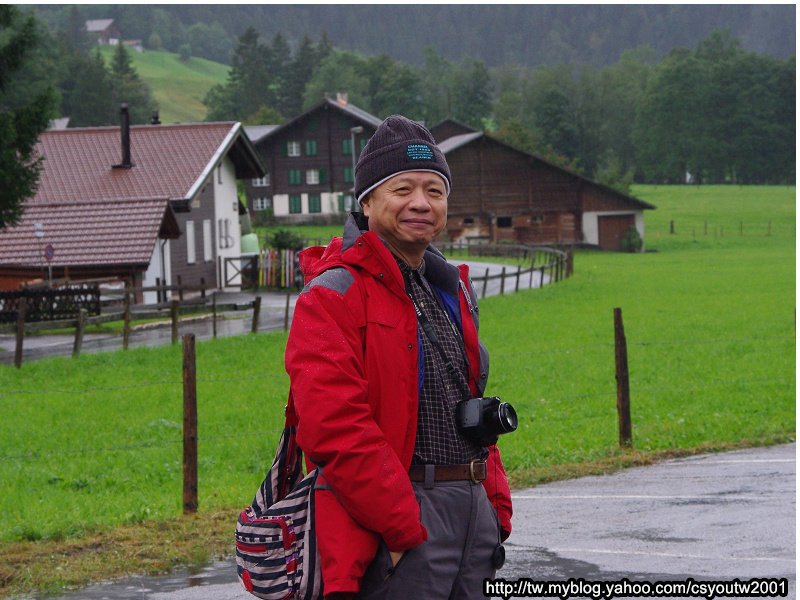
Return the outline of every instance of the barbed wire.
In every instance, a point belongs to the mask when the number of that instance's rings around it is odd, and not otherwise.
[[[67,456],[135,451],[159,448],[183,444],[183,439],[176,439],[106,447],[89,447],[85,448],[47,451],[40,451],[14,455],[0,455],[0,462],[5,462],[42,459],[58,456]],[[742,380],[720,380],[708,382],[704,384],[681,387],[633,387],[634,398],[640,397],[644,394],[665,393],[685,393],[703,390],[750,385],[761,385],[768,383],[784,386],[795,385],[794,381],[788,380],[784,381],[773,378],[761,378]],[[238,432],[234,434],[201,436],[197,436],[198,443],[204,443],[225,440],[248,438],[268,439],[272,436],[277,437],[282,430],[282,426],[254,432]],[[559,402],[571,402],[577,400],[585,400],[591,398],[607,398],[616,396],[616,388],[609,391],[558,397]],[[550,419],[558,420],[573,419],[572,415],[563,415],[561,419],[556,415]],[[547,396],[540,399],[547,402]]]

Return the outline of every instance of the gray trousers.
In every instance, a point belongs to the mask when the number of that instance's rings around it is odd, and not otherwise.
[[[437,482],[429,490],[421,483],[412,483],[421,509],[421,519],[428,532],[427,541],[405,553],[393,569],[388,550],[382,542],[377,554],[362,580],[358,600],[446,600],[486,599],[483,593],[483,579],[496,577],[491,556],[498,544],[498,523],[495,511],[488,499],[483,485],[465,481]]]

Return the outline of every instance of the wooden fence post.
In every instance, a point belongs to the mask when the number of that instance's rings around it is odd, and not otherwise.
[[[262,300],[261,296],[257,295],[254,300],[253,305],[253,317],[251,329],[251,333],[257,333],[259,324],[261,304]]]
[[[178,275],[177,278],[177,284],[178,288],[179,300],[182,301],[184,300],[183,293],[182,279],[180,275]]]
[[[573,252],[570,250],[567,255],[567,271],[566,275],[568,278],[572,276],[574,271],[574,259]]]
[[[86,325],[87,311],[85,308],[81,308],[76,322],[75,340],[74,342],[72,355],[74,359],[80,355]]]
[[[284,322],[284,331],[289,331],[289,314],[290,310],[291,292],[287,292],[285,307]]]
[[[212,295],[212,326],[213,338],[217,338],[217,293],[215,290]]]
[[[506,266],[505,268],[505,265],[502,269],[501,274],[501,285],[500,294],[503,295],[505,290]]]
[[[18,299],[17,306],[16,344],[15,345],[15,356],[14,363],[16,368],[20,368],[22,363],[23,350],[24,330],[25,321],[27,309],[27,296],[23,296]]]
[[[205,299],[206,295],[206,287],[205,278],[201,277],[200,281],[201,291],[201,299]]]
[[[128,350],[131,331],[131,305],[130,292],[126,291],[124,303],[123,328],[123,350]]]
[[[194,334],[183,335],[183,396],[184,400],[183,423],[183,514],[197,513],[198,505],[197,433],[197,406],[195,338]]]
[[[487,286],[489,277],[489,273],[490,271],[488,267],[485,272],[484,281],[483,279],[482,293],[481,298],[485,298],[487,290]]]
[[[178,339],[178,324],[179,300],[172,300],[170,307],[171,317],[172,339],[172,343],[175,344]]]
[[[516,278],[516,283],[515,292],[519,291],[520,280],[521,270],[521,266],[518,266],[518,268]]]
[[[630,408],[630,401],[629,378],[626,341],[622,317],[622,312],[620,308],[614,308],[615,350],[616,375],[617,389],[617,406],[619,426],[619,446],[627,448],[632,447],[632,430]]]

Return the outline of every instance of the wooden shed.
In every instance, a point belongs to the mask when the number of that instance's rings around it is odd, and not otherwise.
[[[630,227],[635,227],[644,241],[644,210],[656,208],[649,204],[560,167],[541,158],[508,145],[482,132],[474,131],[453,136],[438,142],[446,157],[452,173],[453,186],[449,202],[447,233],[450,240],[486,241],[495,243],[504,241],[533,244],[588,245],[610,250],[620,250],[623,237]]]

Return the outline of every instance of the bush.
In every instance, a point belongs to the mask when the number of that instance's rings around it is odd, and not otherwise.
[[[192,49],[191,45],[187,44],[183,44],[178,48],[178,53],[181,61],[187,62],[191,59],[192,55]]]
[[[621,243],[622,250],[626,252],[640,252],[643,246],[643,241],[635,226],[631,226],[627,231],[624,236]]]
[[[303,246],[303,241],[301,237],[290,230],[280,229],[267,236],[266,241],[267,246],[274,249],[301,249]]]

